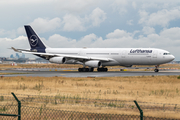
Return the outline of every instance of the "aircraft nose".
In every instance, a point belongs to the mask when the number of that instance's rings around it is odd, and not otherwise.
[[[172,54],[172,60],[176,59],[175,58]]]
[[[170,57],[171,62],[172,61],[176,58],[172,55]]]

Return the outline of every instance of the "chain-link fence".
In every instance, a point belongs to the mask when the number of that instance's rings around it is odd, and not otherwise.
[[[134,120],[139,119],[139,116],[135,115],[130,116],[128,115],[110,114],[105,114],[91,113],[81,112],[69,111],[57,110],[45,108],[39,107],[41,108],[36,107],[22,106],[21,109],[21,119],[24,120],[131,120],[133,118]],[[11,108],[11,106],[3,106],[6,110],[2,112],[4,113],[8,113],[6,112],[13,113],[18,112],[14,110],[16,109]],[[14,117],[0,116],[0,119],[18,119]]]
[[[28,95],[22,95],[18,94],[18,98],[21,102],[22,106],[21,107],[21,119],[24,120],[57,120],[55,119],[62,120],[70,120],[68,119],[77,120],[137,120],[142,119],[147,120],[166,120],[166,119],[167,118],[160,118],[143,116],[141,119],[140,114],[138,109],[133,101],[114,100],[104,99],[86,99],[78,97],[53,96]],[[54,109],[43,105],[46,104],[55,105],[53,106],[59,105],[66,104],[70,106],[74,105],[81,106],[91,106],[94,108],[98,107],[99,108],[114,109],[118,111],[132,111],[137,113],[135,115],[131,114],[132,115],[114,114],[101,113],[85,112],[78,112],[78,110],[74,111],[70,111]],[[0,115],[3,114],[10,115],[19,115],[18,105],[19,105],[16,100],[12,97],[12,95],[1,94],[0,97]],[[140,108],[142,109],[144,113],[148,112],[148,110],[153,110],[154,112],[158,111],[175,112],[179,114],[180,109],[180,105],[178,104],[169,104],[153,103],[137,102],[140,104]],[[9,119],[18,119],[17,117],[13,116],[0,116],[0,118],[0,119],[4,120]],[[39,105],[40,103],[40,107],[35,107]],[[175,120],[173,117],[172,119]],[[167,119],[168,120],[171,118]]]
[[[91,99],[76,97],[70,97],[61,95],[53,96],[46,96],[36,95],[32,95],[16,94],[18,95],[18,99],[23,103],[39,103],[46,104],[50,103],[54,105],[64,104],[69,105],[89,106],[98,107],[105,107],[117,109],[134,109],[135,111],[139,109],[136,108],[136,106],[132,100],[129,101],[125,100],[121,100],[103,99]],[[138,101],[138,102],[143,110],[162,111],[171,111],[180,112],[180,104],[172,104],[160,103],[144,102]],[[0,101],[10,101],[8,102],[14,101],[14,98],[10,95],[4,94],[0,94]]]

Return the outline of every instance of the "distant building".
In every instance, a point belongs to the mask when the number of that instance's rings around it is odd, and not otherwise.
[[[25,54],[23,52],[21,58],[25,58]]]
[[[17,52],[16,54],[16,58],[20,58],[19,54]]]
[[[10,58],[14,58],[13,53],[12,55],[11,53]]]

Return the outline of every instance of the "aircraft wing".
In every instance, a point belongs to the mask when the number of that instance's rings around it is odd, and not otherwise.
[[[11,50],[12,48],[15,52],[19,52],[23,53],[32,54],[45,57],[47,58],[56,57],[64,57],[70,59],[79,60],[77,61],[90,60],[95,60],[106,61],[110,61],[114,59],[108,58],[94,57],[85,56],[77,55],[73,55],[59,54],[45,53],[44,53],[33,51],[20,49],[16,49],[12,47]]]
[[[18,52],[22,53],[24,51],[29,51],[30,53],[30,50],[26,49],[28,50],[22,49],[17,49],[13,47],[12,47],[8,49],[12,49],[16,52]]]

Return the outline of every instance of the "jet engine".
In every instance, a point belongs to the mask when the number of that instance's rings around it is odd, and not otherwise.
[[[61,64],[65,63],[66,59],[67,58],[61,57],[53,57],[49,59],[49,62]]]
[[[89,61],[85,62],[85,65],[90,67],[97,68],[101,67],[102,65],[103,64],[99,61],[92,60],[94,61]]]

